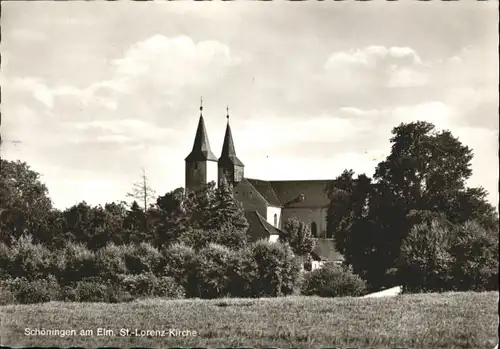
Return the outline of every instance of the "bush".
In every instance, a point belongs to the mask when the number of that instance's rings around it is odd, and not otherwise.
[[[107,302],[109,298],[108,295],[108,286],[94,281],[88,281],[85,280],[76,282],[74,290],[75,294],[77,298],[75,301],[82,302]]]
[[[201,298],[216,298],[226,295],[229,283],[228,272],[228,268],[231,252],[227,247],[221,245],[211,244],[199,251],[196,261],[196,279],[198,287],[198,296]]]
[[[15,294],[12,292],[9,286],[9,282],[7,281],[0,281],[0,306],[4,305],[15,304],[16,302]]]
[[[162,255],[159,250],[155,247],[148,243],[141,243],[138,245],[131,245],[126,250],[124,258],[125,258],[125,264],[127,269],[130,274],[134,274],[136,275],[144,273],[152,273],[156,274],[161,271],[162,261]]]
[[[61,253],[54,252],[53,256],[55,260],[54,264],[55,266],[57,276],[59,281],[64,284],[79,281],[91,277],[99,277],[99,271],[96,258],[95,253],[83,245],[69,242]]]
[[[253,283],[258,278],[257,269],[257,265],[251,253],[251,250],[247,248],[232,252],[229,256],[228,264],[226,269],[228,281],[227,289],[226,293],[233,297],[250,297],[254,296]]]
[[[267,297],[282,296],[292,294],[299,280],[300,269],[300,263],[296,258],[288,244],[276,243],[262,240],[252,244],[248,247],[248,251],[255,264],[254,278],[251,287],[251,295],[254,297]]]
[[[25,278],[16,278],[5,281],[5,285],[14,297],[17,303],[25,304],[29,304],[47,302],[54,300],[56,300],[59,293],[59,286],[54,276],[50,275],[46,279],[36,280],[29,280]]]
[[[483,291],[498,290],[499,282],[499,240],[498,231],[485,229],[475,222],[468,222],[456,228],[455,240],[450,249],[450,253],[454,256],[453,274],[455,289],[462,291],[470,290],[479,291]]]
[[[88,279],[75,282],[69,285],[61,287],[58,298],[59,301],[78,302],[104,302],[115,303],[128,302],[134,298],[120,286],[105,284],[95,280]]]
[[[0,277],[1,279],[5,279],[11,276],[11,270],[13,262],[11,256],[11,250],[9,246],[2,242],[0,242]]]
[[[173,299],[183,298],[185,294],[184,288],[180,285],[171,277],[157,277],[151,273],[142,273],[144,274],[128,275],[122,275],[120,276],[122,290],[134,298],[153,297],[159,297]]]
[[[182,244],[176,243],[163,249],[162,252],[164,262],[163,271],[159,274],[162,276],[170,276],[181,286],[185,289],[187,297],[194,297],[197,295],[196,278],[196,252],[192,247]]]
[[[144,274],[122,275],[120,281],[125,291],[134,297],[146,297],[153,296],[155,291],[158,287],[158,280],[154,274],[150,273],[142,273]]]
[[[99,272],[100,277],[104,280],[109,280],[115,282],[119,280],[119,275],[127,273],[127,269],[125,261],[125,254],[130,251],[130,247],[122,245],[118,246],[112,243],[99,250],[96,254],[96,259],[97,265]]]
[[[49,274],[51,265],[51,252],[43,245],[32,243],[32,236],[22,236],[15,240],[10,247],[3,245],[0,251],[0,255],[3,260],[4,266],[3,274],[9,275],[13,277],[22,277],[28,280],[33,280],[45,277]]]
[[[340,266],[330,263],[326,263],[320,268],[308,273],[304,275],[304,281],[302,287],[302,294],[309,296],[331,297],[360,296],[366,292],[366,284],[359,276],[354,274],[351,268]]]
[[[180,285],[171,277],[164,277],[158,277],[158,282],[155,290],[154,295],[159,297],[171,299],[179,299],[185,297],[185,291],[184,287]]]
[[[474,221],[455,226],[442,224],[437,220],[415,225],[403,243],[398,264],[398,279],[403,283],[405,292],[437,292],[453,290],[458,291],[465,291],[472,290],[477,291],[498,290],[498,272],[499,268],[498,239],[498,231],[485,229]]]
[[[444,291],[451,288],[451,270],[454,263],[453,256],[448,252],[453,240],[452,233],[449,227],[438,220],[434,218],[432,221],[414,225],[405,239],[402,244],[400,256],[397,262],[398,266],[398,279],[402,282],[405,292],[436,291]]]

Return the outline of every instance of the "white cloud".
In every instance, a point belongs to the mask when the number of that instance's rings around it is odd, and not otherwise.
[[[389,80],[387,84],[390,88],[409,87],[414,87],[426,85],[428,81],[428,77],[427,74],[421,73],[415,70],[408,68],[400,68],[396,66],[391,66],[389,69]]]
[[[380,110],[375,109],[367,110],[355,107],[342,107],[338,109],[340,113],[353,116],[363,117],[367,117],[376,116],[380,115]]]
[[[372,84],[391,87],[410,87],[424,85],[427,83],[427,76],[423,70],[427,67],[414,49],[407,47],[387,47],[374,45],[359,49],[336,52],[330,55],[324,65],[324,69],[330,74],[328,75],[340,82],[341,85],[353,88]]]
[[[188,36],[167,37],[159,34],[132,45],[123,57],[114,61],[117,77],[130,77],[137,78],[168,87],[177,88],[195,84],[213,82],[213,79],[223,74],[226,68],[240,63],[240,59],[232,54],[229,47],[217,41],[211,40],[201,41],[196,43]]]
[[[416,51],[411,48],[407,47],[391,47],[387,52],[388,55],[395,58],[402,59],[409,59],[411,63],[416,64],[423,64],[423,63]]]
[[[393,47],[387,48],[383,46],[372,45],[362,49],[357,49],[353,50],[336,52],[330,55],[325,63],[324,68],[328,70],[341,68],[345,68],[349,66],[364,66],[374,68],[381,63],[382,60],[393,60],[408,64],[422,64],[422,61],[416,51],[408,47]]]

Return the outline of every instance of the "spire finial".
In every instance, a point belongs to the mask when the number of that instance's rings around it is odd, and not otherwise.
[[[201,97],[200,100],[200,116],[203,110],[203,97]]]
[[[226,113],[227,111],[226,117],[229,122],[229,109],[227,105],[226,107]]]

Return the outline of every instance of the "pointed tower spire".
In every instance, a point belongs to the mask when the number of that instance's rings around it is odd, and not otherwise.
[[[185,161],[205,161],[203,160],[217,161],[217,157],[216,157],[211,150],[207,133],[202,112],[203,112],[203,98],[201,98],[200,109],[200,116],[198,125],[193,146],[191,153],[186,157]]]
[[[244,175],[244,165],[239,159],[236,155],[235,147],[229,122],[229,110],[226,106],[226,112],[227,123],[221,155],[218,162],[219,182],[219,186],[225,178],[230,183],[234,185],[242,180]]]
[[[229,122],[229,110],[226,106],[227,115],[226,113],[227,123],[226,130],[223,144],[222,151],[220,159],[228,160],[235,165],[244,166],[242,162],[237,158],[233,139],[231,129]]]

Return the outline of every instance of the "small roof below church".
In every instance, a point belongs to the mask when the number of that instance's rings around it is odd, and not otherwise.
[[[207,133],[203,117],[201,114],[199,121],[193,146],[191,153],[186,157],[185,161],[203,161],[207,160],[212,161],[216,161],[218,160],[211,150]],[[203,109],[200,107],[200,111]]]
[[[267,239],[271,235],[282,235],[283,231],[275,227],[268,222],[267,222],[265,218],[256,211],[245,211],[245,216],[249,224],[248,233],[251,241],[256,241],[260,239]]]

